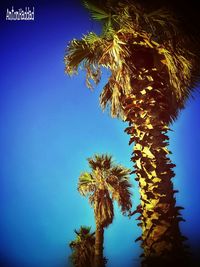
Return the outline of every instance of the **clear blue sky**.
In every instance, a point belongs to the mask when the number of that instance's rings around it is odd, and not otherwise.
[[[108,77],[108,73],[104,73],[102,81],[94,92],[89,91],[85,86],[84,71],[72,78],[65,75],[63,59],[67,42],[73,38],[81,38],[82,34],[92,31],[99,30],[98,26],[90,20],[88,13],[80,6],[78,1],[44,1],[39,4],[34,1],[9,1],[1,7],[0,28],[1,39],[0,44],[1,65],[0,78],[0,218],[0,266],[13,267],[67,267],[71,265],[67,261],[70,251],[68,244],[74,237],[73,230],[81,225],[89,225],[94,229],[93,212],[89,205],[87,200],[80,196],[76,189],[78,178],[82,170],[88,170],[86,158],[96,153],[102,153],[106,152],[112,154],[117,162],[131,168],[130,157],[132,147],[128,146],[129,137],[123,132],[125,124],[116,119],[111,119],[108,114],[101,111],[98,100],[99,94],[103,85]],[[200,140],[200,95],[196,94],[196,98],[189,101],[186,108],[172,127],[174,132],[170,133],[171,141],[172,159],[177,165],[176,169],[175,188],[180,190],[177,199],[178,204],[185,207],[183,213],[186,223],[182,223],[181,227],[184,234],[189,237],[189,243],[194,251],[199,249],[200,241],[199,227],[200,223],[200,173],[199,162]],[[138,243],[133,242],[140,234],[140,230],[136,225],[134,218],[130,219],[121,216],[116,206],[116,214],[114,222],[105,232],[105,255],[109,260],[107,267],[138,267],[138,257],[141,252]],[[35,6],[35,21],[5,21],[6,8],[11,8],[12,3],[16,9],[28,6]],[[137,184],[132,177],[134,196],[133,200],[134,208],[139,202]]]

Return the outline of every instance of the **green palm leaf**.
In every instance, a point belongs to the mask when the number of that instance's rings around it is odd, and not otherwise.
[[[101,20],[109,18],[109,14],[104,10],[102,8],[98,7],[90,2],[88,1],[83,1],[84,6],[88,9],[91,14],[92,18],[95,20],[101,21]]]

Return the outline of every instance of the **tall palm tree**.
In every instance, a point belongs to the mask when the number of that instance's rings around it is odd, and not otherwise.
[[[134,164],[136,178],[139,182],[141,202],[137,209],[140,214],[138,219],[142,230],[142,236],[136,240],[141,240],[141,245],[144,250],[142,266],[150,266],[179,265],[185,254],[184,249],[183,238],[179,229],[179,222],[183,220],[179,212],[182,207],[177,207],[174,195],[176,191],[173,187],[172,179],[174,175],[174,166],[169,158],[168,139],[167,133],[170,129],[169,125],[177,118],[180,110],[184,108],[186,101],[190,95],[194,86],[199,68],[199,54],[196,54],[196,43],[184,33],[182,25],[169,9],[163,8],[154,10],[150,5],[141,5],[134,1],[109,1],[96,5],[88,1],[83,2],[95,20],[102,21],[102,32],[99,36],[91,31],[80,40],[73,39],[69,44],[65,58],[66,72],[71,75],[77,72],[80,64],[86,71],[86,79],[88,88],[92,87],[91,79],[97,84],[101,77],[101,66],[109,69],[111,75],[100,96],[100,102],[103,109],[109,108],[112,117],[117,117],[129,123],[129,127],[125,130],[130,136],[130,144],[134,142],[134,150],[131,159]]]
[[[91,173],[85,172],[80,175],[79,180],[78,189],[80,193],[84,196],[89,196],[89,201],[92,206],[94,210],[95,221],[96,225],[95,239],[94,266],[96,267],[100,267],[104,266],[105,261],[103,255],[104,228],[109,226],[112,222],[114,217],[113,200],[117,201],[118,204],[121,208],[122,213],[124,214],[130,210],[132,206],[131,201],[131,193],[130,191],[131,185],[129,182],[129,176],[130,170],[120,165],[114,164],[111,156],[106,155],[102,154],[103,155],[94,155],[94,157],[88,159],[88,162],[91,169]]]
[[[74,266],[77,267],[93,267],[94,248],[95,240],[95,235],[94,231],[93,233],[90,232],[91,228],[89,227],[81,226],[79,231],[75,230],[76,236],[75,240],[70,242],[70,244],[69,245],[72,250],[71,260]]]

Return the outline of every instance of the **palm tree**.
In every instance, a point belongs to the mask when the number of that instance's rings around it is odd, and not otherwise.
[[[71,260],[74,266],[77,267],[93,267],[94,248],[95,240],[95,235],[94,231],[93,233],[90,232],[91,228],[89,227],[87,227],[81,226],[79,231],[75,230],[76,236],[75,240],[70,242],[70,244],[69,245],[72,250]]]
[[[96,225],[95,239],[94,266],[97,267],[101,267],[105,265],[105,260],[103,256],[104,228],[109,226],[112,222],[114,217],[113,200],[116,200],[118,204],[121,208],[122,213],[125,214],[130,210],[132,206],[131,201],[131,193],[130,191],[131,185],[129,182],[129,169],[123,167],[123,166],[114,164],[111,156],[105,155],[104,154],[100,155],[95,154],[94,157],[88,159],[88,162],[91,169],[91,173],[85,172],[80,175],[79,180],[78,189],[80,193],[84,196],[89,196],[89,201],[94,210],[95,221]]]
[[[177,191],[173,187],[172,179],[174,175],[174,166],[169,158],[168,139],[167,133],[170,129],[169,125],[177,118],[180,110],[184,108],[186,101],[190,95],[194,86],[199,68],[199,55],[196,51],[196,43],[186,35],[181,24],[171,10],[164,8],[154,10],[150,5],[142,5],[129,0],[125,1],[109,1],[96,5],[88,1],[84,2],[85,7],[90,11],[92,18],[102,22],[102,32],[99,36],[91,31],[80,40],[73,39],[69,44],[65,58],[66,72],[70,75],[77,73],[80,64],[86,71],[87,87],[92,88],[91,79],[97,84],[100,80],[102,66],[110,70],[111,75],[100,96],[100,102],[103,110],[108,106],[112,117],[118,117],[130,124],[125,131],[130,135],[130,144],[135,143],[132,159],[134,166],[134,171],[140,187],[141,204],[137,208],[139,224],[142,229],[142,236],[138,238],[144,251],[142,266],[158,266],[179,265],[181,260],[185,261],[185,251],[183,241],[184,237],[180,234],[179,222],[183,220],[179,213],[181,208],[176,206],[176,201],[174,195]]]

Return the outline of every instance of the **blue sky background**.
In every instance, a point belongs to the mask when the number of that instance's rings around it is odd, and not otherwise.
[[[88,169],[86,158],[96,153],[103,153],[107,152],[113,155],[116,161],[131,168],[130,157],[132,147],[128,146],[129,137],[124,133],[125,124],[116,119],[111,119],[108,114],[101,111],[98,100],[99,93],[109,74],[105,72],[102,80],[94,92],[89,91],[85,86],[84,72],[80,72],[79,75],[71,78],[65,75],[63,59],[67,42],[73,38],[79,38],[88,31],[99,30],[98,26],[90,20],[88,13],[80,5],[78,1],[71,2],[65,1],[39,1],[7,1],[1,6],[0,19],[0,32],[1,36],[0,47],[1,62],[0,81],[0,235],[0,266],[11,267],[67,267],[71,266],[67,261],[70,251],[68,244],[74,237],[73,230],[81,225],[90,225],[94,231],[93,212],[88,203],[77,191],[77,182],[81,171]],[[197,257],[200,246],[200,179],[199,157],[200,145],[200,95],[196,93],[194,99],[190,99],[187,105],[172,128],[175,131],[170,133],[171,141],[170,148],[173,152],[172,159],[177,165],[176,169],[175,188],[181,190],[177,197],[177,204],[185,207],[183,215],[187,222],[181,224],[182,231],[189,239],[189,244]],[[115,210],[116,214],[114,222],[105,232],[105,255],[109,260],[107,267],[138,266],[138,257],[141,252],[138,244],[133,241],[141,234],[134,220],[122,217],[116,205]],[[5,21],[6,8],[11,8],[13,4],[15,9],[35,6],[35,21]],[[133,202],[134,208],[139,202],[137,184],[132,177],[134,197]]]

